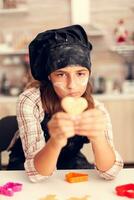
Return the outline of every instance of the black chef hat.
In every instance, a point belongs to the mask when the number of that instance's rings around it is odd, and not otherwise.
[[[89,69],[91,68],[90,52],[92,48],[91,44],[88,40],[87,35],[84,29],[79,25],[73,25],[71,26],[70,26],[58,29],[48,30],[44,32],[38,34],[35,38],[30,44],[29,47],[30,65],[32,74],[35,79],[41,81],[47,81],[48,79],[48,75],[58,69],[65,67],[69,65],[80,65]]]

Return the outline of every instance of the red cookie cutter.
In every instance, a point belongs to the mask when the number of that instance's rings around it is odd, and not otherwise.
[[[8,182],[2,186],[0,186],[0,195],[11,196],[13,196],[15,191],[16,192],[17,192],[22,190],[22,184],[20,183]]]
[[[134,184],[132,183],[128,184],[122,185],[115,187],[115,188],[117,195],[121,196],[125,196],[129,198],[134,198]]]

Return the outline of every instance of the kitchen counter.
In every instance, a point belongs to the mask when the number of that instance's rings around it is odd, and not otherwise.
[[[122,94],[118,93],[120,94],[95,94],[92,96],[96,99],[101,100],[99,101],[103,100],[101,101],[106,100],[134,100],[134,94],[126,94],[120,93]],[[8,103],[6,102],[16,103],[16,102],[18,98],[19,97],[7,96],[0,95],[0,103]]]
[[[119,93],[115,94],[117,93],[113,94],[115,93],[111,94],[97,94],[93,95],[94,98],[98,100],[134,100],[134,94],[129,94],[121,93],[117,94]]]
[[[18,98],[19,97],[14,96],[16,97],[10,96],[6,96],[0,95],[0,103],[10,103],[8,102],[12,103],[16,103]]]

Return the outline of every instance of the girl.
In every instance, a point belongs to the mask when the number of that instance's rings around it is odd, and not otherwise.
[[[87,161],[86,158],[80,151],[84,144],[90,142],[92,146],[95,161],[94,165],[100,176],[104,177],[106,179],[113,179],[121,169],[123,165],[122,159],[114,148],[112,136],[112,131],[110,119],[108,113],[103,105],[93,99],[91,95],[91,86],[89,80],[91,72],[91,64],[90,53],[92,46],[88,39],[85,31],[79,24],[58,29],[50,30],[38,34],[34,40],[30,43],[29,48],[30,65],[32,75],[38,82],[31,83],[25,91],[20,95],[17,108],[17,116],[19,128],[19,132],[23,148],[24,155],[19,156],[31,181],[36,182],[45,179],[53,173],[55,169],[89,169],[94,167]],[[71,117],[68,113],[64,112],[61,106],[61,100],[67,96],[76,97],[74,98],[83,97],[88,101],[88,109],[81,114],[75,117]]]

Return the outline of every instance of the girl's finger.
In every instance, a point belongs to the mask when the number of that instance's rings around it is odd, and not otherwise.
[[[106,129],[106,125],[104,124],[95,124],[97,125],[87,126],[89,125],[83,126],[75,127],[75,132],[79,133],[79,132],[83,131],[84,133],[84,131],[88,132],[99,131],[105,131]]]
[[[104,113],[100,110],[96,108],[92,108],[94,109],[87,110],[82,113],[81,116],[85,115],[89,115],[94,116],[103,114]]]

